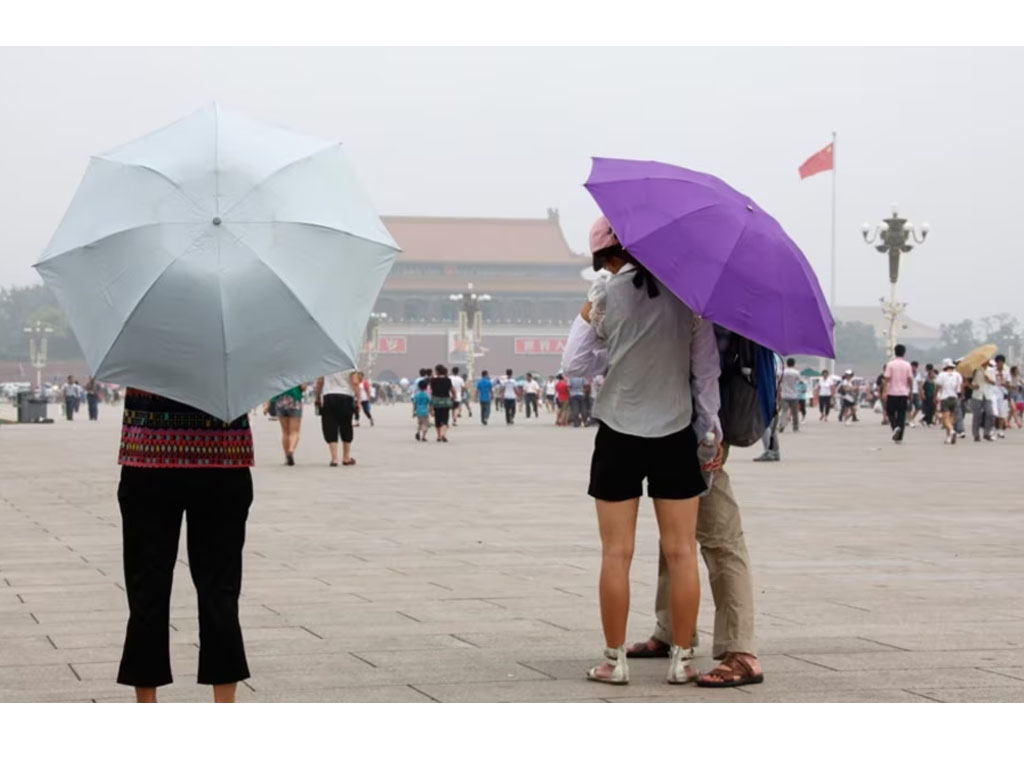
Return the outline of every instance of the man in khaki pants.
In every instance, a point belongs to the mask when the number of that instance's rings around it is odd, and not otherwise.
[[[749,558],[743,534],[739,508],[732,491],[730,479],[723,467],[716,472],[710,493],[701,499],[697,523],[697,540],[707,567],[715,606],[713,657],[721,662],[715,670],[698,678],[698,685],[706,687],[730,687],[763,682],[763,675],[756,654],[754,635],[753,585]],[[669,575],[664,556],[659,553],[658,585],[655,605],[656,627],[649,641],[632,644],[627,650],[628,657],[668,657],[672,632],[669,604]],[[724,445],[723,464],[728,455],[728,446]],[[695,635],[693,645],[699,644]]]

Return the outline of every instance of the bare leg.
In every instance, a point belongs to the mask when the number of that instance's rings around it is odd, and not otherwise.
[[[602,624],[608,649],[624,646],[630,597],[629,572],[634,549],[636,524],[639,504],[639,498],[618,502],[597,501],[596,505],[602,545],[602,559],[599,588]]]
[[[290,445],[289,452],[294,454],[299,443],[301,428],[301,418],[291,418],[290,433]]]
[[[661,547],[669,569],[671,609],[673,628],[673,644],[683,647],[690,647],[695,632],[700,599],[700,587],[697,556],[696,528],[699,497],[685,500],[654,499],[654,504],[661,537]]]
[[[348,462],[351,458],[351,442],[342,442],[342,453],[344,462]],[[332,451],[333,461],[337,460],[337,444],[331,444],[334,446]]]
[[[136,687],[135,690],[137,703],[157,703],[157,687]]]
[[[331,459],[331,463],[336,464],[338,461],[338,444],[336,441],[328,443]],[[347,446],[350,445],[346,443],[346,456],[348,451]]]
[[[282,436],[282,445],[283,451],[286,456],[290,453],[290,424],[292,420],[290,417],[279,416],[279,420]]]
[[[214,703],[236,703],[236,697],[237,683],[214,685],[213,687]]]

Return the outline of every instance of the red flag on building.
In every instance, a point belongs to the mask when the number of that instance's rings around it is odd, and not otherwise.
[[[799,174],[801,179],[814,175],[821,172],[834,169],[833,146],[832,142],[821,150],[813,155],[802,164],[799,168]]]

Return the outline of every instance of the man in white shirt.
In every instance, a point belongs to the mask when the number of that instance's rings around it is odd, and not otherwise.
[[[783,401],[783,410],[780,423],[779,432],[784,432],[790,415],[792,419],[794,432],[799,431],[800,416],[799,407],[800,403],[799,394],[799,383],[802,379],[800,372],[796,367],[796,362],[794,358],[788,358],[782,376],[781,393]]]
[[[941,412],[942,423],[946,433],[945,444],[956,444],[957,434],[954,428],[954,419],[957,412],[958,402],[963,386],[963,377],[956,369],[952,360],[947,358],[943,362],[943,371],[936,377],[936,400]]]
[[[505,408],[506,424],[510,426],[514,424],[514,421],[518,399],[518,387],[513,375],[513,369],[507,369],[505,378],[501,385],[501,389]]]
[[[73,416],[77,408],[78,388],[72,376],[68,375],[66,383],[62,386],[62,393],[65,404],[65,408],[66,420],[73,420]]]
[[[531,408],[534,416],[539,418],[538,409],[538,403],[541,390],[541,386],[533,377],[532,373],[527,373],[523,389],[525,403],[526,419],[530,418]]]
[[[465,380],[459,374],[459,366],[453,366],[451,376],[453,405],[451,413],[452,425],[456,427],[458,418],[461,414],[461,408],[463,403],[465,386]],[[472,417],[471,411],[468,416]],[[468,409],[468,399],[466,403]]]

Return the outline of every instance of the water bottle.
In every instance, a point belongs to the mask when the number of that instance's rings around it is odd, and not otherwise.
[[[699,463],[701,467],[710,462],[716,457],[717,451],[717,438],[716,433],[712,431],[708,431],[699,445],[697,449],[697,455]],[[702,475],[707,488],[700,496],[705,496],[709,494],[711,489],[715,473],[702,470]]]

